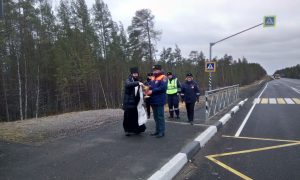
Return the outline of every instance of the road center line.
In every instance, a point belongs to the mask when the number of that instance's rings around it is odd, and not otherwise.
[[[251,108],[247,115],[246,116],[238,130],[235,135],[235,137],[239,137],[240,134],[249,118],[253,110],[257,103],[254,103]],[[265,87],[262,91],[258,97],[259,99],[260,97],[267,87],[268,86],[268,82]]]

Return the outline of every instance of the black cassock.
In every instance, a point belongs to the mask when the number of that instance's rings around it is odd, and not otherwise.
[[[134,133],[139,133],[144,132],[146,128],[145,124],[139,126],[138,121],[138,113],[137,108],[129,108],[124,111],[124,118],[123,125],[125,132]]]

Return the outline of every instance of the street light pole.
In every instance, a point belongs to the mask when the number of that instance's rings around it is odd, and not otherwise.
[[[209,53],[209,61],[212,61],[211,56],[212,58],[212,46],[214,46],[216,44],[226,40],[230,38],[240,34],[244,32],[248,31],[252,29],[260,26],[264,24],[265,23],[262,23],[258,24],[254,26],[239,32],[224,38],[218,41],[210,43],[209,46],[210,44]],[[209,74],[209,90],[212,90],[212,80],[211,71]]]
[[[209,74],[209,91],[212,90],[212,75],[211,77],[212,73],[210,71]],[[212,61],[211,57],[212,53],[212,47],[214,44],[215,43],[210,43],[209,57],[209,61]]]

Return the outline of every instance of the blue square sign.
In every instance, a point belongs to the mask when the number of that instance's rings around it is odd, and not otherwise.
[[[264,18],[263,25],[264,23],[264,27],[275,27],[276,23],[276,16],[265,16]]]
[[[205,72],[216,72],[216,62],[206,62],[205,67]]]

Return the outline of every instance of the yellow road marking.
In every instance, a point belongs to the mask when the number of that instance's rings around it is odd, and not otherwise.
[[[272,146],[261,148],[252,149],[239,151],[226,153],[211,155],[211,157],[221,157],[233,155],[240,154],[251,153],[260,151],[264,151],[268,150],[277,149],[285,147],[292,146],[300,145],[300,142],[295,142],[297,143],[292,143],[280,145]]]
[[[286,104],[286,103],[283,98],[277,98],[278,105],[279,104]]]
[[[243,137],[227,136],[223,135],[223,137],[241,139],[257,140],[272,141],[289,142],[293,142],[291,143],[273,146],[271,146],[260,148],[251,149],[239,151],[223,153],[221,154],[209,155],[205,157],[207,158],[218,165],[229,171],[245,180],[250,180],[253,179],[249,177],[236,170],[220,161],[214,158],[227,156],[240,154],[251,153],[256,152],[269,150],[282,148],[285,147],[300,145],[300,141],[290,140],[275,139],[265,138],[259,138],[247,137]]]
[[[296,104],[300,104],[300,99],[298,98],[292,98],[293,100]]]
[[[299,141],[297,140],[289,140],[275,139],[265,138],[261,138],[245,137],[239,137],[224,135],[222,135],[223,137],[228,138],[244,139],[255,140],[271,141],[287,142],[295,143],[299,142],[300,144],[300,139]]]
[[[205,157],[207,158],[220,166],[235,174],[243,179],[247,180],[251,180],[253,179],[249,177],[236,170],[225,164],[220,161],[219,161],[212,157],[208,156]]]
[[[262,98],[261,100],[261,104],[268,104],[268,98]]]

